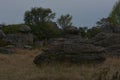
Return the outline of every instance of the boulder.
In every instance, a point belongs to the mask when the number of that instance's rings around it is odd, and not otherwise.
[[[34,47],[39,48],[44,46],[44,41],[35,41],[34,43]]]
[[[79,33],[79,31],[77,27],[71,26],[66,27],[64,28],[64,32],[67,34],[74,34],[72,35],[76,34],[75,35]]]
[[[104,55],[105,51],[104,48],[100,47],[97,47],[91,44],[88,44],[74,41],[74,38],[73,40],[71,39],[66,39],[65,41],[61,41],[55,42],[58,44],[50,45],[46,48],[45,48],[41,51],[43,51],[43,53],[35,57],[34,62],[36,64],[46,63],[47,61],[47,63],[58,62],[63,62],[78,63],[92,63],[96,62],[99,63],[104,62],[105,58]]]
[[[4,38],[4,42],[8,45],[14,45],[19,48],[24,48],[25,45],[32,45],[33,43],[33,35],[30,33],[23,34],[19,33],[15,34],[7,34],[5,40]]]
[[[100,33],[94,37],[91,41],[92,41],[94,45],[106,47],[118,44],[120,44],[120,34],[116,33]]]
[[[118,45],[113,45],[105,48],[108,54],[106,55],[113,57],[120,57],[120,44],[116,44]]]
[[[26,45],[31,46],[33,43],[33,34],[29,32],[31,31],[31,30],[29,26],[21,26],[19,30],[21,32],[14,34],[7,34],[5,39],[3,40],[5,41],[7,45],[14,45],[19,48],[24,48]]]
[[[0,46],[4,46],[5,44],[4,40],[3,40],[6,36],[4,32],[1,30],[0,31]]]
[[[7,54],[11,54],[15,53],[15,47],[12,45],[7,45],[9,46],[1,47],[0,48],[0,53]]]
[[[120,33],[120,26],[116,26],[114,29],[115,34],[116,33]]]
[[[23,33],[27,33],[31,31],[31,28],[29,26],[25,25],[24,25],[20,27],[19,30],[19,31]]]
[[[5,33],[1,30],[0,31],[0,39],[4,38],[5,37],[6,37]]]

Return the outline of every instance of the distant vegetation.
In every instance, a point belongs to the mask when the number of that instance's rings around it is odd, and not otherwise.
[[[72,20],[72,15],[68,14],[64,14],[59,17],[55,23],[53,20],[54,19],[56,14],[49,8],[35,7],[33,8],[30,9],[32,10],[27,10],[24,15],[24,20],[25,24],[31,27],[32,31],[31,31],[36,37],[36,39],[40,40],[52,38],[58,37],[62,36],[62,34],[65,28],[67,27],[74,26],[71,20]],[[106,26],[111,28],[111,30],[112,28],[114,33],[114,27],[116,26],[120,26],[120,0],[118,0],[114,6],[108,17],[104,18],[100,19],[102,20],[97,21],[95,26],[91,28],[88,29],[88,27],[75,27],[78,28],[79,32],[80,33],[82,37],[86,37],[90,38],[95,36],[95,35],[101,31],[100,28],[102,27],[106,27]],[[14,24],[12,25],[4,25],[4,27],[2,28],[4,32],[8,34],[17,33],[19,28],[20,27],[22,27],[20,26],[24,24]]]
[[[114,24],[120,25],[120,0],[118,0],[114,6],[109,16],[111,19],[112,17],[112,22],[114,22]]]
[[[19,33],[18,32],[19,28],[24,24],[13,24],[11,25],[6,25],[1,29],[7,34]]]
[[[70,14],[65,14],[67,15],[61,15],[60,18],[59,17],[57,21],[61,28],[63,29],[68,26],[72,26],[72,21],[71,23],[72,17]]]

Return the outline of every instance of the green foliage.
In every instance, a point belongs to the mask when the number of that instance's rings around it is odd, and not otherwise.
[[[86,27],[81,27],[80,26],[79,31],[82,37],[86,37],[87,33],[87,29],[89,28]]]
[[[52,20],[53,18],[54,20],[55,14],[56,13],[52,13],[51,9],[47,8],[38,7],[40,8],[35,7],[33,8],[32,9],[25,12],[24,18],[25,24],[30,25],[39,25],[45,22],[48,22]]]
[[[107,29],[105,30],[109,29],[113,32],[116,32],[115,29],[116,28],[119,26],[115,23],[114,22],[112,18],[110,17],[106,18],[103,18],[95,24],[97,24],[97,27],[101,28],[102,30],[105,29]],[[102,28],[103,28],[104,29],[102,29]],[[110,30],[108,30],[108,31],[109,31]]]
[[[38,7],[40,8],[34,7],[36,8],[32,8],[32,9],[25,12],[24,18],[25,24],[29,25],[30,27],[31,25],[32,32],[35,36],[36,34],[36,39],[40,39],[38,40],[45,39],[49,39],[50,38],[59,36],[59,35],[61,32],[52,21],[52,19],[56,18],[55,17],[55,13],[54,13],[50,10],[52,9],[46,8]]]
[[[87,37],[90,38],[94,37],[96,35],[100,32],[100,28],[96,27],[94,27],[92,28],[87,30]]]
[[[103,18],[99,21],[96,22],[97,26],[100,27],[112,26],[116,26],[116,25],[113,20],[113,19],[109,17],[107,18]]]
[[[32,33],[36,35],[36,39],[40,39],[39,40],[52,38],[61,36],[61,30],[55,26],[53,22],[48,22],[50,23],[46,23],[42,25],[36,26],[32,26],[31,25]]]
[[[9,25],[5,26],[2,28],[3,32],[5,32],[7,34],[18,33],[19,29],[22,25],[23,24],[12,24],[14,25]]]
[[[72,26],[72,21],[71,23],[72,17],[70,14],[65,14],[67,15],[61,15],[60,18],[59,17],[57,21],[58,23],[61,27],[63,30],[65,27]]]
[[[113,22],[118,25],[120,25],[120,0],[118,0],[114,6],[109,16],[111,19],[112,17]]]

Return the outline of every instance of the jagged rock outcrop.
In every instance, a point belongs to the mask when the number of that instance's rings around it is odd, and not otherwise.
[[[108,55],[112,57],[120,57],[120,44],[115,44],[117,45],[113,45],[105,48],[107,52]]]
[[[34,62],[34,63],[40,65],[38,64],[45,63],[59,62],[63,62],[78,63],[89,63],[98,62],[96,63],[104,62],[105,59],[104,54],[105,52],[103,48],[101,47],[97,47],[91,44],[81,43],[83,42],[77,42],[71,39],[63,39],[65,40],[61,40],[57,42],[55,43],[57,44],[53,44],[49,46],[48,47],[48,48],[43,49],[43,53],[35,57]]]
[[[9,46],[0,47],[0,53],[7,54],[12,54],[16,52],[15,47],[12,45],[7,45]]]
[[[100,33],[94,37],[91,41],[93,41],[91,43],[97,46],[101,46],[105,48],[105,51],[108,53],[105,55],[114,56],[120,56],[120,33]]]
[[[98,46],[108,47],[109,46],[120,44],[120,34],[116,33],[100,33],[97,35],[90,41],[94,42],[92,43]]]
[[[63,29],[65,33],[70,35],[71,34],[75,35],[79,33],[79,31],[77,27],[72,26],[68,26]]]
[[[21,26],[19,30],[19,33],[13,34],[7,34],[5,39],[4,40],[7,44],[12,45],[14,45],[19,48],[23,48],[27,45],[29,45],[29,46],[33,44],[33,34],[31,34],[31,28],[30,27],[25,25],[26,26]]]
[[[21,33],[28,33],[32,30],[31,29],[29,26],[25,25],[24,25],[20,27],[19,30]]]
[[[0,31],[0,39],[1,39],[6,37],[5,33],[1,30]]]

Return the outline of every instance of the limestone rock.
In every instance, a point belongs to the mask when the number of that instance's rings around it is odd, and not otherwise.
[[[100,33],[97,35],[92,39],[93,43],[94,44],[100,46],[106,47],[111,46],[116,44],[120,44],[120,34],[116,33]]]
[[[0,53],[7,54],[11,54],[15,53],[15,47],[12,45],[7,45],[9,46],[1,47],[0,48]]]
[[[5,43],[3,39],[7,36],[5,34],[1,29],[0,31],[0,47],[5,45]]]
[[[106,55],[113,57],[120,57],[120,44],[116,45],[114,45],[107,47],[106,46],[106,50],[108,54]]]
[[[99,63],[104,62],[105,58],[104,55],[105,51],[104,48],[100,47],[97,47],[91,44],[82,43],[74,41],[74,38],[73,40],[71,39],[66,39],[65,41],[59,42],[61,41],[57,42],[56,43],[58,44],[51,45],[46,48],[43,49],[43,54],[41,54],[35,57],[34,62],[36,64],[46,63],[47,61],[47,63],[58,62],[64,62],[68,61],[66,62],[77,63],[91,63],[95,62]]]
[[[19,30],[21,32],[25,33],[26,31],[26,33],[31,31],[31,28],[29,26],[25,25],[24,25],[20,27]]]
[[[64,32],[68,34],[75,34],[75,35],[79,33],[79,31],[77,27],[71,26],[66,27],[64,28]]]
[[[4,38],[5,37],[6,37],[5,33],[1,30],[0,31],[0,39]]]

